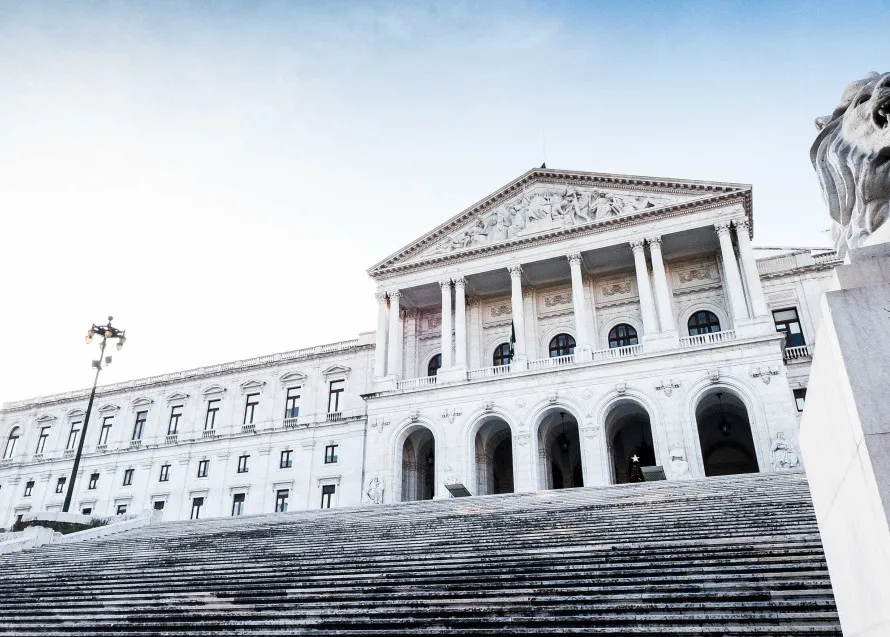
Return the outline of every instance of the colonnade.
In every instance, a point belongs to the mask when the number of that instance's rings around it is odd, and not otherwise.
[[[735,327],[748,319],[766,317],[768,312],[749,235],[749,222],[745,219],[717,222],[714,227],[719,241],[725,292]],[[671,292],[662,252],[662,237],[657,235],[630,241],[642,318],[644,337],[660,334],[676,339],[677,327]],[[440,280],[442,316],[441,321],[442,369],[465,369],[467,365],[467,321],[466,278],[459,276]],[[376,378],[399,376],[402,337],[399,309],[400,289],[377,292],[378,318],[374,374]],[[570,270],[576,341],[576,360],[589,360],[593,350],[589,327],[596,323],[594,305],[587,302],[583,281],[581,253],[575,252],[566,255]],[[513,366],[523,370],[528,360],[523,304],[522,282],[523,270],[520,263],[507,266],[511,281],[511,304],[513,327],[515,335]],[[737,259],[732,239],[734,229],[739,252]],[[650,277],[646,256],[647,245],[652,273]],[[452,290],[454,297],[454,310],[452,314]]]

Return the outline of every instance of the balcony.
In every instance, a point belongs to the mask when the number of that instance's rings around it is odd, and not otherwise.
[[[214,439],[218,437],[214,429],[210,429],[202,432],[202,439]]]
[[[42,452],[40,453],[34,453],[33,456],[33,460],[37,461],[41,461],[43,459],[44,455]]]
[[[168,434],[165,438],[165,444],[169,445],[172,444],[176,444],[178,440],[178,434]]]
[[[418,378],[402,380],[397,381],[396,388],[400,390],[407,389],[416,389],[425,387],[436,386],[437,376],[427,376]]]
[[[129,446],[130,449],[138,449],[142,447],[142,440],[140,439],[135,439],[130,441]]]
[[[74,449],[65,449],[63,453],[63,458],[70,458],[75,456],[76,450]]]
[[[528,370],[536,370],[571,365],[575,363],[575,355],[573,354],[528,361]]]
[[[243,424],[241,428],[241,434],[256,434],[256,424]]]
[[[813,346],[809,345],[803,345],[799,346],[787,347],[784,350],[783,358],[785,362],[792,360],[808,359],[812,357]]]
[[[601,350],[597,350],[592,353],[592,359],[595,363],[636,356],[643,353],[643,346],[639,344]]]
[[[335,412],[330,412],[326,414],[326,422],[335,422],[343,420],[343,416],[342,412],[339,411]]]
[[[298,427],[299,423],[299,417],[287,417],[289,418],[284,418],[283,423],[283,427],[286,429],[294,429]]]
[[[468,379],[472,380],[502,376],[510,374],[512,366],[509,364],[484,368],[468,371]]]
[[[693,336],[680,337],[680,348],[690,348],[720,343],[735,340],[736,336],[735,330],[722,330],[724,331],[706,333]]]
[[[98,444],[96,448],[96,452],[101,453],[107,451],[107,444]]]

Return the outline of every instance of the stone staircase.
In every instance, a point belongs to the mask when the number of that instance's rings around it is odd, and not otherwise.
[[[148,635],[503,635],[507,634],[680,635],[842,635],[805,477],[798,475],[754,475],[555,491],[156,524],[108,537],[0,556],[0,634],[17,636]]]

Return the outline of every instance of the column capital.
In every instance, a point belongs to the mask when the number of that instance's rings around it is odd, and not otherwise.
[[[402,293],[398,290],[391,290],[387,293],[389,298],[392,301],[398,301]]]
[[[375,298],[378,302],[379,303],[385,303],[387,298],[387,294],[386,291],[382,290],[377,290],[374,294]]]
[[[714,224],[715,231],[718,236],[721,236],[730,232],[731,221],[721,221]]]
[[[746,218],[742,217],[734,220],[734,224],[738,232],[749,232],[750,228],[750,221]]]
[[[438,282],[443,292],[447,289],[450,290],[450,289],[452,282],[450,278],[446,279],[444,279]]]
[[[461,276],[453,278],[453,283],[455,287],[456,288],[465,288],[466,284],[466,278],[462,276]]]
[[[650,248],[656,246],[660,249],[662,242],[662,236],[653,236],[645,239],[650,246]]]
[[[580,253],[571,253],[566,255],[566,257],[571,267],[573,265],[578,265],[580,266],[582,262]]]
[[[509,266],[507,268],[510,273],[511,277],[516,278],[521,277],[523,271],[521,265],[517,264]]]
[[[632,249],[634,253],[643,253],[644,249],[645,241],[644,239],[634,239],[629,242],[629,244]]]

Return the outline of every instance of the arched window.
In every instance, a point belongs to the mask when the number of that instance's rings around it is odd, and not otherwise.
[[[442,365],[442,357],[441,353],[435,355],[429,362],[427,371],[429,376],[436,376],[438,370]]]
[[[612,328],[608,335],[608,342],[609,348],[615,348],[639,344],[637,332],[630,324],[619,324]]]
[[[697,335],[721,331],[719,319],[713,312],[702,310],[694,313],[688,320],[688,332],[691,337]]]
[[[552,339],[549,344],[549,358],[571,355],[574,353],[576,343],[574,338],[570,335],[566,334],[559,334]]]
[[[19,436],[20,432],[19,428],[14,428],[10,434],[7,440],[4,452],[3,459],[11,459],[15,453],[15,449]]]
[[[502,343],[494,350],[493,357],[493,366],[502,366],[510,364],[512,359],[510,351],[510,343]]]

